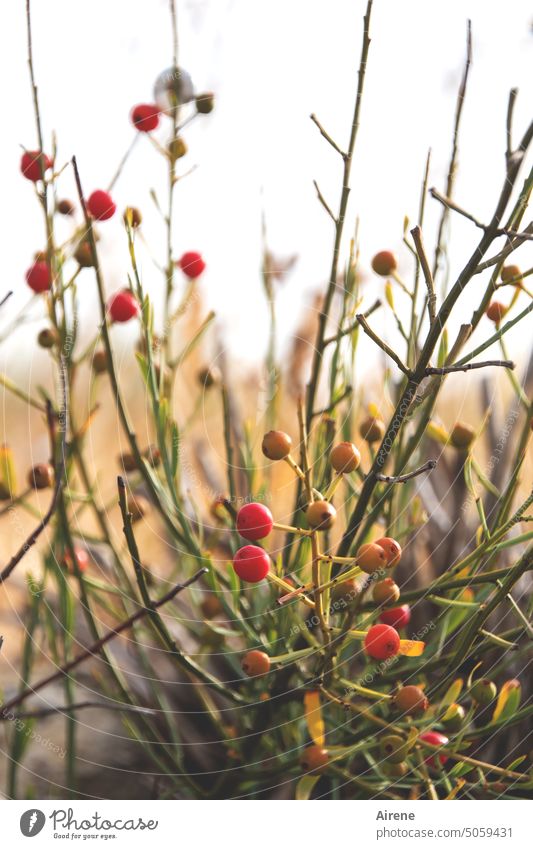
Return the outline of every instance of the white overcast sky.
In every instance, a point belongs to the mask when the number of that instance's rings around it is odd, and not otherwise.
[[[296,252],[301,258],[280,299],[282,334],[295,325],[303,297],[326,279],[331,253],[332,227],[316,199],[312,181],[315,177],[334,208],[338,201],[341,164],[308,118],[313,111],[339,143],[345,144],[352,112],[362,28],[364,0],[177,0],[180,36],[180,62],[192,75],[197,91],[212,89],[217,97],[216,111],[184,132],[190,148],[186,162],[199,168],[179,186],[175,235],[176,250],[200,249],[209,265],[202,284],[206,302],[216,310],[236,354],[260,350],[267,331],[259,274],[261,209],[264,204],[272,250],[280,255]],[[430,182],[442,188],[449,151],[455,99],[464,59],[467,17],[473,22],[474,60],[463,125],[456,199],[482,219],[488,219],[503,177],[504,124],[509,88],[520,87],[515,116],[517,135],[531,117],[533,98],[531,4],[525,0],[506,2],[419,0],[375,0],[372,24],[372,42],[350,208],[350,222],[359,214],[362,264],[384,246],[399,250],[406,270],[410,268],[408,255],[400,250],[404,214],[415,223],[421,177],[428,146],[434,151]],[[150,100],[154,78],[171,63],[171,38],[167,0],[33,0],[35,57],[46,139],[56,130],[61,160],[76,153],[87,192],[108,182],[133,135],[127,115],[133,103]],[[34,148],[36,139],[26,61],[24,0],[4,0],[0,7],[3,70],[2,195],[0,214],[2,289],[13,288],[20,303],[26,296],[23,274],[34,251],[43,245],[42,224],[29,184],[19,175],[20,144]],[[152,186],[164,193],[164,168],[145,138],[116,186],[115,197],[120,209],[130,202],[145,210],[145,232],[154,252],[162,257],[164,237],[147,193]],[[124,236],[118,217],[102,226],[101,246],[109,290],[124,284]],[[470,224],[456,223],[452,270],[459,268],[477,236]],[[79,283],[88,317],[95,306],[94,280],[87,271]],[[143,259],[145,282],[156,300],[162,289],[161,276]],[[383,288],[374,277],[368,282],[369,303]],[[65,178],[65,195],[74,194],[69,178]]]

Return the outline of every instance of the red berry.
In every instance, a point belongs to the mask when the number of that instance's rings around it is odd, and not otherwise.
[[[25,151],[22,156],[20,165],[20,169],[24,177],[33,182],[41,181],[41,162],[44,170],[45,171],[53,167],[53,162],[46,154],[42,154],[38,151]]]
[[[257,583],[264,579],[269,572],[270,564],[270,560],[267,554],[262,548],[252,545],[248,545],[239,549],[236,553],[233,559],[233,565],[236,573],[242,580],[251,583]]]
[[[51,288],[51,277],[50,270],[46,262],[39,261],[34,263],[26,272],[26,281],[30,288],[36,293],[41,293],[47,291]]]
[[[411,618],[411,611],[408,603],[397,607],[384,610],[379,614],[379,621],[396,629],[404,628],[408,625]]]
[[[401,560],[402,550],[398,542],[392,538],[384,537],[375,541],[375,544],[381,547],[385,552],[387,563],[387,567],[390,568],[394,567]]]
[[[314,774],[319,774],[325,770],[329,763],[329,758],[327,750],[320,746],[316,745],[311,745],[305,748],[300,758],[300,765],[304,771]]]
[[[378,660],[385,660],[398,654],[400,646],[400,638],[396,630],[388,624],[378,624],[371,627],[366,634],[364,642],[364,646],[367,653],[371,657]]]
[[[202,274],[205,269],[206,265],[200,253],[194,251],[190,251],[183,254],[177,264],[186,276],[192,279],[196,279]]]
[[[137,315],[139,311],[139,306],[137,301],[133,294],[128,290],[121,290],[111,297],[108,303],[108,311],[111,317],[112,321],[120,323],[126,322]]]
[[[240,535],[246,539],[253,541],[262,539],[267,536],[272,531],[273,523],[273,518],[271,512],[265,505],[258,503],[247,503],[238,512],[236,520],[236,526]]]
[[[450,740],[444,735],[435,731],[428,731],[419,735],[419,739],[435,746],[446,746]],[[434,756],[429,756],[425,761],[427,764],[433,767],[436,765]],[[441,765],[445,764],[449,757],[445,755],[438,755]]]
[[[157,128],[159,121],[160,111],[158,105],[146,104],[138,104],[131,110],[131,120],[136,129],[142,132],[149,132]]]
[[[90,559],[86,550],[76,545],[74,549],[75,558],[79,572],[82,573],[86,571],[90,564]],[[63,564],[70,574],[75,574],[75,570],[74,570],[70,551],[66,551],[64,557]]]
[[[97,220],[101,221],[109,219],[113,216],[116,210],[116,205],[108,192],[101,190],[94,190],[87,200],[87,208],[92,217]]]

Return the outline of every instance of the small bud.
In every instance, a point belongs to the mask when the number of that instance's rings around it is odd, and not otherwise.
[[[212,112],[214,108],[215,102],[215,95],[211,92],[208,92],[197,95],[195,99],[197,111],[201,114],[208,114]]]
[[[397,764],[403,762],[408,754],[406,742],[403,738],[398,735],[391,734],[382,738],[380,742],[380,750],[383,757],[387,759],[390,763]]]
[[[30,487],[37,489],[42,489],[51,488],[54,484],[54,470],[51,464],[47,463],[39,463],[32,468],[28,474],[28,483]]]
[[[74,257],[78,263],[80,267],[85,268],[93,267],[94,265],[92,250],[90,243],[85,239],[78,244],[74,253]]]
[[[441,721],[449,731],[456,732],[460,730],[465,720],[466,712],[464,708],[460,704],[452,703],[447,709],[441,720]]]
[[[363,420],[360,425],[359,430],[362,438],[370,444],[381,442],[385,434],[385,430],[386,430],[384,422],[376,417],[370,416]]]
[[[307,509],[306,514],[306,518],[309,525],[312,529],[323,531],[332,527],[336,518],[336,511],[333,505],[325,500],[312,502]]]
[[[142,221],[142,215],[139,209],[135,207],[128,206],[124,211],[123,216],[123,220],[126,225],[132,227],[130,228],[137,229],[141,225]]]
[[[184,140],[180,135],[170,142],[167,149],[170,157],[174,162],[186,155],[188,148]]]
[[[455,448],[462,449],[466,449],[470,447],[475,437],[475,431],[470,426],[460,422],[457,422],[452,429],[450,436],[450,442]]]
[[[501,281],[504,283],[508,283],[509,281],[513,281],[513,285],[521,286],[523,282],[522,274],[520,268],[516,265],[507,265],[502,268],[500,273]]]
[[[59,335],[56,329],[52,327],[42,329],[39,333],[37,339],[39,346],[45,349],[49,349],[53,347],[59,342]]]
[[[489,305],[486,310],[486,314],[488,318],[496,324],[499,324],[507,312],[507,308],[501,303],[496,301],[492,301]]]
[[[397,268],[397,261],[395,255],[389,251],[386,250],[379,252],[373,257],[371,265],[374,272],[380,276],[388,276],[393,274]]]
[[[478,679],[472,686],[470,690],[470,694],[473,700],[483,707],[487,706],[497,697],[497,689],[496,684],[488,679]]]
[[[75,207],[72,201],[67,199],[63,199],[57,202],[56,211],[60,214],[66,216],[70,216],[74,215],[75,211]]]

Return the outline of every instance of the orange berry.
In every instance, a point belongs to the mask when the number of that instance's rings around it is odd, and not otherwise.
[[[397,270],[397,261],[395,255],[390,251],[385,250],[377,253],[372,259],[371,266],[375,273],[381,276],[388,276]]]
[[[284,432],[272,430],[264,435],[262,443],[262,452],[269,460],[279,460],[283,459],[289,455],[292,445],[292,441],[289,435]]]
[[[508,309],[500,302],[494,301],[489,304],[486,310],[486,314],[489,319],[496,323],[496,324],[500,322],[506,313]]]
[[[306,518],[310,527],[317,530],[326,530],[332,527],[336,518],[336,510],[332,504],[321,499],[310,504],[306,512]]]
[[[306,747],[300,759],[301,766],[304,771],[316,774],[323,772],[329,763],[329,757],[326,749],[317,745],[311,745]]]
[[[262,676],[268,673],[271,665],[269,656],[265,652],[258,650],[250,650],[243,658],[241,662],[241,666],[246,675],[250,677]]]
[[[383,605],[395,603],[400,597],[400,589],[396,583],[392,578],[388,577],[376,583],[373,588],[373,600],[378,604]]]
[[[512,280],[514,281],[513,285],[521,286],[523,281],[521,272],[520,268],[516,265],[507,265],[502,268],[500,273],[500,277],[502,282],[506,283]]]
[[[359,451],[353,443],[349,442],[342,442],[334,446],[330,454],[330,462],[337,473],[350,473],[356,470],[360,464],[361,456]]]
[[[401,558],[402,550],[398,542],[392,538],[384,537],[375,541],[375,544],[381,547],[385,552],[387,563],[387,567],[391,568],[397,565]]]
[[[42,489],[51,488],[54,484],[54,470],[52,465],[48,463],[39,463],[32,468],[28,474],[28,483],[30,487],[37,489]]]
[[[384,549],[375,543],[368,543],[361,546],[358,550],[356,556],[356,563],[366,574],[371,574],[387,567],[387,557]]]
[[[421,688],[413,685],[409,685],[400,688],[394,697],[394,702],[396,707],[402,714],[411,715],[425,712],[429,705],[429,701]]]

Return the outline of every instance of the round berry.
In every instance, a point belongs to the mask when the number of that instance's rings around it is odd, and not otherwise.
[[[236,573],[241,580],[251,583],[257,583],[263,580],[269,572],[270,564],[270,560],[268,555],[262,548],[252,545],[248,545],[239,549],[236,553],[233,559],[233,566]]]
[[[334,469],[338,473],[350,473],[356,470],[360,464],[361,456],[359,451],[353,443],[349,442],[342,442],[334,446],[330,454],[330,461]]]
[[[42,173],[53,167],[53,161],[47,155],[38,151],[25,151],[21,158],[20,169],[24,177],[33,182],[36,182],[42,179]]]
[[[90,558],[86,550],[78,546],[74,546],[74,552],[76,564],[79,571],[81,573],[85,572],[88,568],[90,564]],[[75,574],[75,572],[70,551],[66,551],[63,560],[63,567],[71,574]]]
[[[512,280],[514,285],[521,286],[523,281],[522,276],[521,269],[516,265],[509,265],[502,267],[500,274],[501,281],[506,283]]]
[[[411,611],[408,603],[397,607],[384,610],[379,614],[379,621],[394,628],[399,629],[404,628],[408,625],[411,618]]]
[[[490,704],[496,697],[498,692],[496,684],[490,680],[485,678],[483,679],[478,679],[472,686],[470,690],[470,694],[473,700],[477,702],[479,705],[484,707]]]
[[[262,443],[262,452],[269,460],[279,460],[283,459],[289,455],[292,445],[292,441],[290,436],[284,432],[271,430],[264,435]]]
[[[375,273],[381,276],[388,276],[394,273],[397,268],[397,261],[395,255],[389,251],[385,250],[377,253],[373,258],[371,264]]]
[[[475,432],[473,428],[461,422],[457,422],[453,427],[450,436],[450,441],[454,447],[461,450],[469,448],[475,437]]]
[[[41,330],[38,335],[37,339],[39,346],[45,349],[49,349],[55,346],[59,341],[59,335],[56,329],[52,327],[48,327]]]
[[[186,276],[191,279],[196,279],[202,274],[206,267],[206,265],[200,253],[194,251],[190,251],[183,254],[177,264]]]
[[[105,373],[107,369],[108,363],[107,353],[105,349],[101,349],[94,352],[91,365],[94,372],[97,375]]]
[[[213,593],[209,593],[202,601],[200,605],[201,612],[206,619],[211,619],[217,616],[223,612],[223,609],[221,604],[217,597]]]
[[[139,104],[132,108],[130,116],[134,127],[141,132],[149,132],[156,129],[159,124],[160,109],[157,105],[149,104]]]
[[[261,676],[267,674],[270,670],[271,665],[269,656],[265,652],[258,650],[250,650],[243,658],[241,662],[241,666],[246,675],[253,677]]]
[[[388,568],[392,568],[398,564],[402,555],[402,549],[398,542],[392,538],[388,537],[384,537],[375,541],[375,544],[381,547],[385,551],[386,559],[386,564]]]
[[[404,761],[407,754],[407,750],[406,741],[398,735],[391,734],[383,737],[380,741],[380,751],[383,757],[387,759],[390,763],[395,764],[401,763]]]
[[[88,268],[94,266],[94,261],[92,248],[90,242],[87,240],[83,240],[78,244],[74,253],[74,257],[81,268]]]
[[[357,594],[358,590],[358,585],[356,579],[351,579],[339,582],[331,588],[331,600],[334,606],[340,606],[343,601],[342,608],[344,609],[345,605],[353,601]]]
[[[29,287],[36,293],[42,293],[51,289],[51,276],[48,264],[44,261],[37,261],[26,272],[26,281]]]
[[[387,567],[387,557],[383,548],[375,543],[366,543],[359,548],[356,554],[356,563],[366,574],[371,574]]]
[[[395,628],[385,624],[376,624],[369,629],[365,637],[364,644],[365,649],[368,655],[374,659],[379,660],[385,660],[398,654],[400,646],[400,638]]]
[[[424,713],[429,706],[429,702],[424,692],[421,688],[414,685],[407,685],[398,690],[394,697],[394,703],[396,707],[402,714],[409,715]]]
[[[300,759],[300,764],[303,770],[310,773],[319,774],[325,770],[329,763],[329,757],[326,749],[316,745],[310,745],[304,749]]]
[[[306,518],[309,525],[312,529],[323,531],[332,527],[336,519],[336,510],[332,504],[324,500],[320,500],[311,503],[306,511]]]
[[[258,503],[249,503],[241,507],[237,514],[236,523],[236,527],[239,534],[247,540],[254,541],[262,539],[271,533],[273,525],[273,518],[271,512],[265,505]]]
[[[359,431],[362,438],[370,444],[381,442],[385,434],[385,425],[382,420],[372,416],[370,416],[362,421],[359,427]]]
[[[195,98],[195,102],[197,111],[201,114],[208,114],[212,112],[214,108],[215,97],[212,92],[208,92],[197,95]]]
[[[465,720],[466,712],[464,708],[460,704],[452,703],[447,709],[445,713],[442,717],[441,722],[445,725],[446,729],[455,732],[460,730]]]
[[[139,209],[135,207],[126,207],[123,214],[123,220],[126,225],[136,229],[141,225],[142,221],[142,215]]]
[[[419,739],[432,745],[437,746],[446,746],[450,740],[444,735],[435,731],[428,731],[420,734]],[[433,767],[436,765],[435,756],[432,755],[424,760],[427,764]],[[448,759],[447,755],[438,755],[441,764],[444,765]]]
[[[51,488],[54,484],[54,470],[52,465],[48,463],[38,463],[30,471],[28,475],[28,483],[30,487],[37,489],[42,489]]]
[[[110,194],[103,190],[96,190],[92,192],[87,201],[87,208],[92,217],[99,221],[109,220],[114,214],[116,210],[116,206]]]
[[[169,155],[172,161],[174,162],[186,155],[188,151],[187,145],[185,141],[182,136],[178,136],[169,142],[167,149]]]
[[[70,216],[74,215],[75,211],[75,207],[73,202],[68,199],[63,199],[58,201],[56,207],[56,211],[60,214],[66,216]]]
[[[372,590],[373,600],[378,604],[383,605],[395,603],[400,597],[400,589],[396,583],[392,578],[388,577],[374,584],[373,591]]]
[[[488,306],[486,310],[486,314],[488,318],[496,324],[500,323],[502,319],[505,315],[507,311],[505,305],[497,301],[492,301]]]
[[[111,297],[108,303],[108,311],[113,322],[122,323],[127,322],[138,314],[139,310],[138,302],[133,294],[128,290],[121,290]]]

